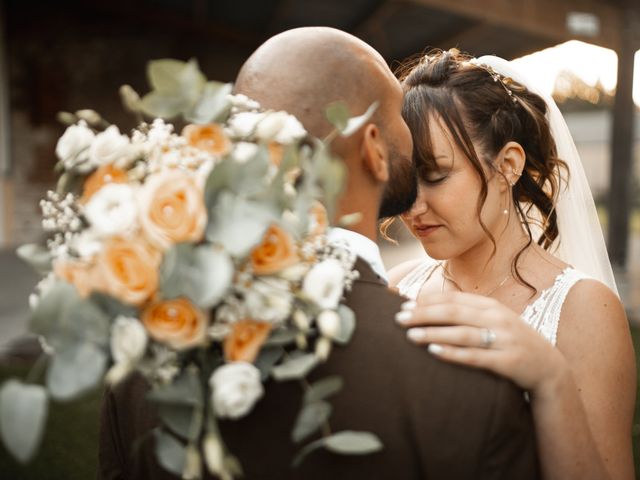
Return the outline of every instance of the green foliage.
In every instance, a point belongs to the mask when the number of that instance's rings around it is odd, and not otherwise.
[[[5,382],[0,390],[0,434],[5,445],[14,456],[21,462],[27,462],[33,457],[41,440],[47,416],[48,405],[47,393],[41,385],[27,385],[16,379],[12,379]]]
[[[49,249],[37,244],[24,244],[16,250],[17,255],[39,273],[43,275],[51,271],[52,265],[52,256]]]
[[[309,353],[290,358],[283,363],[275,367],[272,371],[273,377],[278,381],[284,381],[304,378],[317,364],[319,359],[313,354]]]
[[[230,287],[234,270],[233,263],[224,250],[214,248],[210,245],[196,246],[192,244],[183,243],[175,245],[165,253],[160,270],[160,290],[164,298],[169,299],[184,296],[189,298],[202,309],[209,309],[218,304]]]
[[[51,365],[47,371],[46,382],[48,389],[55,400],[70,400],[91,389],[99,384],[105,371],[107,363],[107,357],[103,350],[91,343],[80,343],[67,346],[62,350],[58,350],[53,356]]]
[[[305,405],[300,412],[295,423],[292,433],[292,439],[295,443],[299,443],[317,431],[329,418],[333,407],[328,402],[322,401],[318,401],[316,402]]]
[[[160,465],[168,471],[182,478],[182,474],[185,464],[185,448],[176,438],[169,434],[160,430],[156,430],[154,433],[156,444],[156,456]]]
[[[315,382],[305,393],[303,404],[309,404],[323,400],[339,392],[343,387],[343,380],[337,376],[331,376]]]
[[[195,406],[203,407],[203,395],[202,388],[197,373],[190,369],[186,369],[171,383],[154,386],[152,390],[147,394],[147,398],[157,403],[174,405]]]

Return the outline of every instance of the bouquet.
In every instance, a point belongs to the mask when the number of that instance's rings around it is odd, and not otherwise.
[[[69,125],[57,145],[59,182],[41,203],[47,246],[23,245],[18,253],[44,275],[29,299],[33,312],[28,329],[40,337],[44,352],[28,378],[42,378],[41,383],[10,379],[0,387],[0,434],[9,451],[24,462],[35,454],[46,422],[48,400],[69,400],[103,383],[115,384],[134,371],[144,376],[150,387],[149,401],[154,403],[162,425],[154,432],[160,465],[183,478],[201,478],[203,462],[211,473],[227,479],[241,474],[241,465],[226,448],[216,421],[246,416],[265,393],[264,381],[303,380],[312,369],[330,355],[332,344],[347,344],[355,327],[354,313],[341,301],[357,276],[354,255],[342,246],[328,243],[326,233],[345,174],[343,164],[329,153],[328,144],[337,135],[349,135],[368,119],[376,105],[354,119],[341,103],[328,106],[327,116],[337,129],[324,141],[310,137],[296,118],[284,112],[265,111],[254,101],[242,95],[231,95],[231,85],[206,80],[195,61],[162,60],[149,63],[148,74],[153,90],[142,98],[128,85],[121,88],[124,105],[140,118],[139,125],[127,136],[90,109],[59,115]],[[324,426],[331,412],[326,398],[341,389],[341,378],[329,377],[309,385],[291,438],[301,444]],[[315,448],[325,447],[336,453],[369,453],[382,447],[371,433],[347,431],[325,436],[304,446],[297,461]],[[177,134],[175,121],[181,116],[186,124]]]

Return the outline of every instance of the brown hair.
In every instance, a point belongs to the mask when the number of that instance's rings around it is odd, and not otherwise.
[[[559,158],[546,116],[547,107],[544,100],[518,83],[497,74],[487,67],[470,62],[471,57],[454,49],[447,51],[434,50],[403,65],[399,72],[405,93],[403,116],[411,131],[414,143],[413,154],[420,178],[426,179],[435,168],[429,118],[441,118],[457,145],[469,160],[481,181],[481,190],[477,207],[479,217],[488,193],[487,180],[483,164],[493,168],[492,161],[508,141],[518,142],[525,151],[526,161],[520,179],[512,188],[512,199],[529,235],[529,242],[516,256],[512,268],[519,281],[535,290],[518,272],[517,263],[521,255],[534,241],[530,225],[536,223],[536,216],[541,219],[541,235],[535,241],[545,249],[549,248],[558,235],[557,217],[554,204],[560,187],[560,169],[566,169],[566,164]],[[495,240],[480,218],[481,225],[496,249]],[[481,160],[474,146],[474,141],[488,157]],[[384,221],[381,227],[384,236],[393,220]]]

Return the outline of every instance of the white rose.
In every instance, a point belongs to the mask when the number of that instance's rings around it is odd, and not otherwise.
[[[306,276],[303,282],[303,291],[305,295],[323,309],[335,309],[342,296],[343,292],[345,275],[344,269],[338,260],[330,258],[315,265]]]
[[[99,236],[110,236],[131,230],[135,223],[137,217],[137,213],[134,188],[126,184],[119,184],[111,183],[104,186],[94,194],[84,208],[84,213],[92,228],[94,233]]]
[[[117,126],[111,124],[107,129],[96,136],[90,147],[89,156],[91,164],[97,167],[108,164],[116,163],[120,159],[127,159],[131,157],[133,152],[128,137],[121,134]]]
[[[283,144],[289,144],[302,138],[306,135],[306,131],[300,122],[293,116],[283,111],[268,114],[257,124],[256,133],[257,138],[265,142],[274,141]]]
[[[233,362],[222,366],[214,371],[209,381],[212,391],[212,401],[217,417],[236,419],[247,414],[264,393],[264,389],[260,379],[260,372],[254,365],[244,362]]]
[[[89,157],[89,149],[95,138],[93,131],[89,129],[83,120],[77,124],[68,127],[62,137],[58,140],[56,148],[56,155],[63,163],[66,170],[76,168],[83,173],[88,172],[92,167],[87,160]]]
[[[86,230],[73,238],[72,245],[72,249],[82,258],[91,258],[98,254],[101,251],[103,244],[90,230]]]
[[[253,158],[257,154],[259,147],[255,143],[247,142],[238,142],[235,146],[233,150],[232,157],[239,163],[244,163]]]
[[[330,338],[334,338],[340,333],[341,325],[341,321],[340,317],[336,311],[330,310],[323,310],[319,315],[317,321],[319,329],[322,335]]]
[[[146,349],[148,337],[144,328],[140,321],[136,319],[122,316],[118,316],[115,320],[111,328],[111,339],[110,343],[112,356],[116,363],[122,363],[133,364],[142,358]]]
[[[234,95],[228,95],[228,99],[229,99],[234,110],[239,112],[244,111],[256,110],[260,109],[260,104],[256,101],[251,99],[243,94],[236,94]]]
[[[245,294],[245,300],[249,315],[254,319],[269,322],[277,323],[285,320],[290,314],[293,301],[293,295],[290,290],[288,282],[281,279],[270,277],[266,277],[254,282],[249,288]]]
[[[257,124],[264,118],[265,114],[264,113],[242,112],[231,117],[228,122],[228,127],[232,136],[242,138],[246,138],[253,134]]]

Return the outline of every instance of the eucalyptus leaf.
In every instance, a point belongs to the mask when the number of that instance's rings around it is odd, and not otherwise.
[[[196,102],[194,106],[185,113],[185,120],[194,123],[202,124],[214,121],[222,121],[229,113],[231,109],[231,103],[228,96],[232,91],[233,85],[229,83],[225,83],[209,81],[205,85],[200,97]]]
[[[101,292],[93,291],[89,297],[89,301],[101,310],[105,315],[111,319],[113,319],[118,316],[133,317],[137,317],[138,311],[136,307],[123,303],[111,296]]]
[[[41,274],[45,274],[51,270],[52,266],[52,256],[50,250],[40,245],[31,243],[33,244],[26,244],[19,247],[16,251],[17,255],[34,269]]]
[[[76,193],[76,194],[80,192],[84,183],[86,176],[75,171],[71,170],[65,172],[59,177],[57,182],[56,189],[57,193],[63,196],[69,193]]]
[[[223,192],[231,192],[246,198],[256,195],[266,190],[266,185],[265,178],[269,169],[269,155],[266,146],[260,146],[257,150],[254,156],[243,163],[236,161],[232,156],[228,156],[215,166],[207,179],[205,186],[205,205],[210,209],[217,207],[218,203],[218,195]]]
[[[342,304],[338,308],[338,313],[340,317],[340,329],[336,336],[334,337],[334,341],[338,343],[343,345],[347,344],[350,340],[353,334],[355,329],[356,323],[355,313],[347,306]]]
[[[184,371],[169,384],[156,386],[147,394],[147,398],[155,402],[189,406],[202,405],[202,389],[197,374],[189,369]]]
[[[96,306],[89,301],[81,298],[74,287],[64,281],[56,281],[44,292],[32,314],[30,325],[30,330],[34,333],[43,335],[49,343],[56,349],[63,349],[68,346],[87,340],[101,344],[106,345],[109,333],[109,318]]]
[[[284,381],[304,378],[318,363],[317,357],[313,354],[305,354],[288,360],[282,364],[275,367],[272,371],[273,377],[278,381]]]
[[[264,345],[254,363],[259,370],[261,375],[261,379],[263,382],[268,379],[275,364],[281,359],[284,354],[284,350],[280,347],[266,347]]]
[[[251,201],[226,192],[221,192],[217,204],[211,213],[210,220],[206,232],[207,239],[224,247],[233,257],[242,258],[248,254],[253,247],[260,243],[266,230],[271,223],[277,220],[277,214],[272,205]]]
[[[342,132],[347,126],[349,120],[351,116],[350,112],[346,104],[342,101],[338,101],[330,104],[326,107],[325,113],[328,120],[338,131]]]
[[[186,457],[185,448],[178,440],[168,433],[158,430],[154,432],[156,446],[155,449],[157,460],[163,468],[181,478],[184,469]]]
[[[324,438],[324,446],[330,451],[334,453],[349,455],[364,455],[374,453],[383,449],[383,445],[377,436],[369,432],[355,431],[343,431],[334,434],[328,437]]]
[[[7,449],[15,458],[24,463],[30,460],[36,452],[41,440],[48,411],[48,402],[46,390],[41,385],[27,385],[15,379],[11,379],[4,383],[0,389],[0,432],[2,440]]]
[[[266,341],[264,345],[267,346],[285,346],[293,343],[296,341],[297,333],[296,331],[292,329],[280,328],[273,330],[269,337]]]
[[[102,378],[107,364],[107,355],[98,347],[90,343],[84,343],[68,347],[62,351],[58,351],[53,355],[52,362],[47,372],[46,380],[47,388],[55,399],[62,400],[70,400],[96,386]]]
[[[339,376],[330,376],[314,383],[305,393],[303,404],[311,404],[323,400],[340,391],[343,387],[344,382]]]
[[[206,78],[200,70],[196,60],[192,59],[187,62],[171,59],[162,59],[149,62],[147,66],[147,74],[149,82],[153,89],[160,93],[171,95],[179,95],[185,97],[197,98],[206,83]]]
[[[330,404],[324,401],[313,402],[315,403],[306,404],[301,410],[296,420],[292,433],[292,439],[295,443],[299,443],[314,433],[327,421],[331,414],[332,408]]]
[[[179,404],[160,403],[157,408],[158,415],[165,426],[178,435],[185,439],[191,439],[193,432],[200,433],[201,425],[193,425],[195,409],[191,406]]]
[[[190,106],[188,99],[177,94],[175,95],[171,95],[154,91],[147,94],[141,99],[140,105],[142,112],[149,116],[167,119],[175,118]]]
[[[181,296],[186,296],[202,309],[208,309],[214,307],[226,293],[231,283],[234,271],[233,263],[227,253],[210,245],[195,246],[191,244],[184,243],[173,246],[164,256],[160,271],[160,289],[165,298],[173,298]]]
[[[292,467],[294,468],[298,467],[309,454],[318,449],[324,446],[324,439],[320,439],[310,443],[303,448],[301,450],[296,456],[292,462]]]
[[[368,122],[372,117],[375,112],[379,106],[379,102],[377,101],[370,105],[365,113],[359,116],[353,117],[348,120],[346,125],[343,129],[339,129],[342,136],[347,137],[353,134]]]

